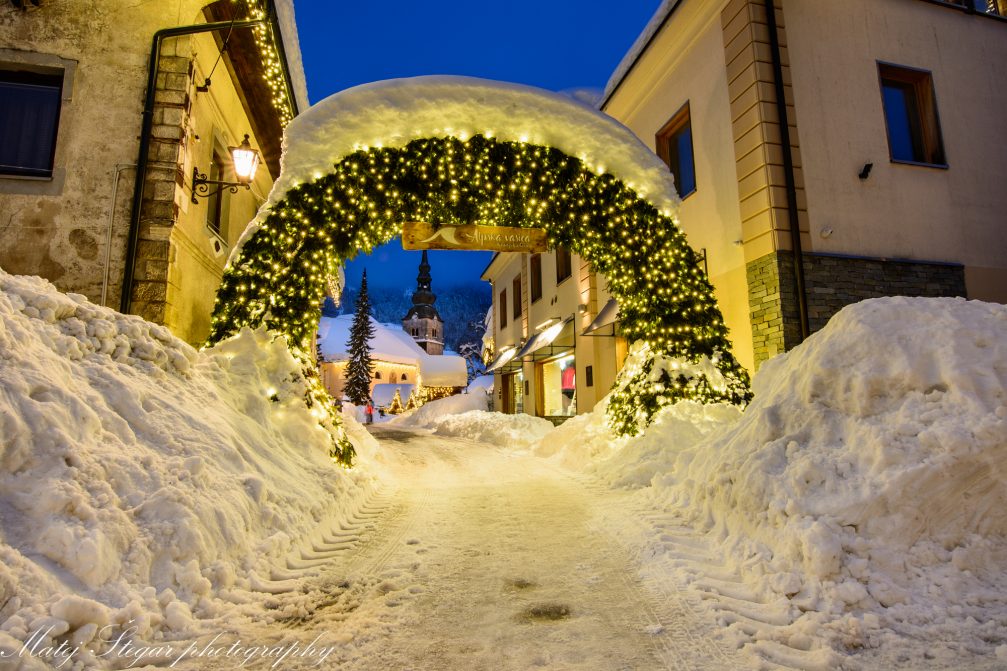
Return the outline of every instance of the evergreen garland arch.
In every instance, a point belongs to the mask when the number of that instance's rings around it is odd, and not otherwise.
[[[613,175],[593,173],[582,161],[553,147],[475,136],[465,140],[449,136],[416,139],[405,146],[359,150],[336,162],[329,173],[288,190],[228,266],[218,293],[208,344],[216,343],[243,328],[263,325],[286,334],[295,351],[310,352],[329,277],[337,273],[343,260],[370,250],[400,234],[402,221],[422,221],[445,225],[479,224],[545,228],[551,247],[562,246],[574,251],[607,277],[611,294],[618,300],[623,334],[638,347],[617,381],[609,406],[610,425],[620,434],[637,434],[661,407],[684,398],[742,404],[750,399],[748,375],[732,355],[727,330],[700,260],[675,222]]]

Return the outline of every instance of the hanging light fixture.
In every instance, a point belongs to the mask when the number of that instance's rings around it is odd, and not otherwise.
[[[258,151],[251,147],[249,140],[249,134],[245,134],[242,143],[236,147],[229,147],[234,171],[237,181],[234,182],[208,179],[206,173],[200,173],[197,167],[193,166],[192,185],[192,202],[198,204],[197,195],[210,196],[226,189],[233,193],[237,193],[239,186],[249,189],[260,162],[260,156]],[[211,190],[211,185],[216,185],[217,189]]]

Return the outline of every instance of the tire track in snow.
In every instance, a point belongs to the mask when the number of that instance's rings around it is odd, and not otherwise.
[[[833,671],[856,668],[855,662],[828,648],[809,648],[799,647],[804,638],[790,626],[795,623],[795,616],[788,601],[766,602],[746,583],[738,571],[727,564],[722,554],[707,536],[683,524],[679,515],[657,511],[636,503],[627,502],[605,512],[605,524],[610,527],[617,523],[629,535],[652,538],[651,544],[639,558],[648,578],[645,582],[647,589],[662,595],[667,604],[686,609],[690,619],[707,616],[739,641],[736,645],[746,660],[723,649],[708,652],[722,663],[726,669],[753,668],[768,671]],[[604,484],[588,476],[576,476],[589,489],[600,491],[608,489]],[[614,511],[622,509],[624,516],[614,519]]]

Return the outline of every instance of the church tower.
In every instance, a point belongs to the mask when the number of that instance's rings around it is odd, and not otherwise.
[[[431,290],[431,281],[430,268],[426,250],[424,250],[419,268],[419,273],[417,277],[417,288],[412,297],[413,306],[409,310],[402,323],[404,331],[413,337],[416,341],[429,355],[443,355],[444,347],[444,323],[433,304],[437,298]]]

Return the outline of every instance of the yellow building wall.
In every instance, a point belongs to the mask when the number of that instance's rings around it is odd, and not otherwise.
[[[650,148],[656,150],[655,135],[687,101],[690,105],[697,189],[681,203],[679,223],[694,250],[706,249],[709,277],[716,290],[717,300],[729,330],[736,358],[749,370],[755,370],[744,253],[735,153],[720,12],[721,3],[686,1],[678,8],[605,106],[604,111],[628,127]]]
[[[551,320],[574,317],[576,378],[576,409],[578,414],[591,411],[597,402],[607,395],[625,359],[625,339],[607,336],[580,336],[581,332],[590,324],[611,297],[606,288],[606,278],[592,271],[588,263],[575,254],[571,254],[571,275],[557,284],[556,277],[556,258],[553,252],[542,253],[542,297],[531,302],[529,280],[530,254],[499,254],[483,276],[493,285],[494,314],[493,337],[498,350],[509,345],[519,346],[539,331],[537,327]],[[527,385],[523,400],[523,411],[528,414],[549,414],[543,395],[548,390],[542,376],[544,361],[525,361],[520,370]],[[513,319],[512,282],[519,273],[522,278],[522,294],[524,302],[521,318]],[[501,330],[496,313],[499,309],[499,290],[505,286],[508,290],[508,324]],[[502,375],[495,373],[496,406],[502,410],[504,400]],[[593,384],[589,387],[586,383],[586,368],[592,366]]]
[[[232,80],[222,62],[217,68],[208,91],[200,92],[193,87],[191,111],[186,124],[186,136],[180,161],[184,182],[176,188],[175,201],[180,213],[171,231],[171,249],[169,257],[166,324],[175,334],[194,345],[202,344],[209,332],[212,309],[225,264],[232,247],[256,212],[272,185],[272,179],[265,164],[260,164],[250,191],[240,187],[237,193],[221,192],[226,201],[227,217],[222,221],[220,239],[207,227],[208,199],[199,195],[197,205],[191,202],[192,189],[191,178],[193,166],[205,174],[209,170],[215,145],[224,152],[241,143],[246,133],[251,135],[250,142],[254,148],[258,148],[251,126]],[[218,53],[217,44],[212,35],[199,35],[192,39],[191,48],[195,54],[194,81],[201,84],[209,74]],[[233,174],[222,179],[233,180]]]

